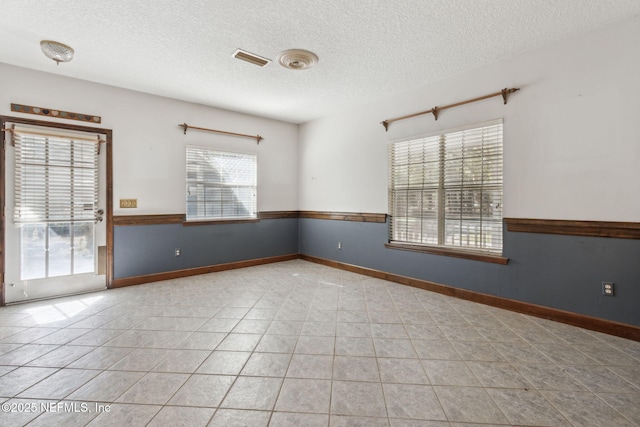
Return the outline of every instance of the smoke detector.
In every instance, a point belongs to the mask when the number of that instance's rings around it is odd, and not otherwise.
[[[310,51],[299,49],[290,49],[282,52],[277,56],[277,60],[283,67],[294,70],[304,70],[310,68],[318,62],[318,58],[317,55]]]

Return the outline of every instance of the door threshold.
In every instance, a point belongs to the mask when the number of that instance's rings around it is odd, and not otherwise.
[[[101,288],[78,292],[65,294],[55,295],[50,296],[24,300],[9,302],[5,303],[5,306],[13,306],[17,305],[30,303],[50,300],[62,298],[82,295],[99,292],[102,292],[108,289],[106,286],[103,288]]]

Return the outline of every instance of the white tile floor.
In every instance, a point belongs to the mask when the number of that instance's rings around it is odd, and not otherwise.
[[[640,343],[460,300],[302,261],[293,261],[64,298],[0,308],[0,426],[101,426],[242,426],[433,426],[521,425],[544,426],[640,426]]]

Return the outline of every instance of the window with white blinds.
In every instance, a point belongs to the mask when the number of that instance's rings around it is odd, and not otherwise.
[[[215,151],[205,148],[189,146],[186,150],[187,192],[186,208],[187,214],[187,220],[257,218],[257,156],[252,154],[235,153]]]
[[[56,222],[71,223],[95,220],[98,200],[98,136],[94,139],[82,137],[48,134],[40,130],[36,131],[28,129],[13,128],[13,143],[15,147],[15,199],[14,220],[16,224],[52,223]]]
[[[444,247],[498,253],[502,252],[503,142],[502,121],[497,121],[462,130],[429,137],[395,142],[389,147],[389,168],[390,242]]]

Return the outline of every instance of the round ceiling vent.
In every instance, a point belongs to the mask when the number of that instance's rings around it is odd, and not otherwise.
[[[283,67],[294,70],[304,70],[310,68],[318,62],[318,57],[312,52],[306,50],[296,49],[290,49],[282,52],[278,55],[277,60]]]

